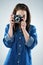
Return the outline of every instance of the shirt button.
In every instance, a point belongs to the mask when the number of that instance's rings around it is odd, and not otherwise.
[[[18,55],[21,55],[19,52]]]
[[[21,39],[21,37],[18,38]]]
[[[21,33],[21,30],[20,31]]]
[[[19,65],[19,60],[17,62]]]
[[[19,44],[19,47],[21,47],[21,44]]]

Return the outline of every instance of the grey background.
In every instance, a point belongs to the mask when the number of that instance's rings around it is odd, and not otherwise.
[[[3,38],[5,26],[7,25],[8,22],[9,24],[9,17],[11,14],[13,10],[13,9],[17,3],[23,3],[27,4],[30,9],[31,17],[31,24],[35,25],[37,29],[38,39],[38,44],[32,51],[32,55],[31,53],[32,57],[32,64],[35,65],[43,65],[43,0],[0,0],[0,65],[3,65],[4,62],[6,57],[9,50],[10,49],[4,46],[6,45],[4,45],[2,40]]]

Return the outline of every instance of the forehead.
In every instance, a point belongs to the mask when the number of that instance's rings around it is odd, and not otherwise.
[[[25,15],[27,14],[25,10],[18,10],[16,13],[16,14]]]

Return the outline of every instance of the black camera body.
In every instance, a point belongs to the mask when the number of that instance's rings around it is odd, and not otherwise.
[[[14,19],[15,23],[18,23],[22,21],[23,19],[22,20],[23,17],[19,15],[14,15]]]

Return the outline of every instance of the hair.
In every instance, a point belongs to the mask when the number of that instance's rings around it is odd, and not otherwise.
[[[13,11],[13,14],[16,15],[16,12],[19,10],[25,10],[27,13],[26,25],[26,30],[29,30],[30,23],[31,21],[31,17],[29,9],[27,5],[22,3],[18,3],[15,7]]]

